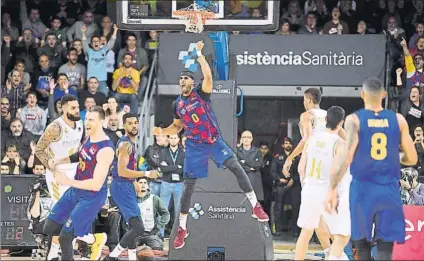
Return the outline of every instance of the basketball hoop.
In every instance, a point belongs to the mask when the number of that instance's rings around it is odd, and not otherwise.
[[[204,8],[195,3],[188,6],[190,7],[180,9],[180,10],[173,11],[173,15],[177,18],[181,20],[186,20],[185,24],[186,26],[185,32],[189,32],[194,33],[199,33],[203,32],[206,20],[215,19],[215,13],[213,12],[208,11]]]

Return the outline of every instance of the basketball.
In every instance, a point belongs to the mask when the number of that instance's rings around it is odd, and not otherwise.
[[[140,261],[150,260],[154,260],[154,254],[153,250],[149,247],[147,246],[140,246],[137,250],[136,255],[137,253],[137,260]]]

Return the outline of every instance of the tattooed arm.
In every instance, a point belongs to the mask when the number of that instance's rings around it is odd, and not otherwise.
[[[49,166],[48,162],[51,158],[47,151],[48,148],[51,143],[60,139],[61,129],[60,125],[54,122],[55,123],[52,123],[48,126],[38,142],[36,146],[35,156],[36,154],[36,156],[41,162],[45,167],[51,171],[53,171]]]
[[[346,142],[342,142],[340,148],[336,148],[335,162],[333,167],[331,171],[330,178],[331,189],[336,189],[344,174],[347,170],[352,161],[358,145],[359,139],[359,120],[355,114],[350,114],[346,119],[345,124],[346,138]]]

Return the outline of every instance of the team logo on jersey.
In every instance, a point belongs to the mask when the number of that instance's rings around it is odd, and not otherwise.
[[[186,112],[186,109],[182,108],[184,109],[181,109],[181,113],[183,116]]]

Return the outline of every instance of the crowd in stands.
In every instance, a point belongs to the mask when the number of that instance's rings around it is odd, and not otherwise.
[[[1,174],[17,175],[27,173],[42,175],[46,169],[34,155],[35,145],[47,125],[62,114],[60,100],[66,93],[78,96],[82,121],[89,107],[97,105],[102,106],[106,113],[105,130],[115,142],[123,133],[122,117],[127,112],[139,113],[154,51],[159,47],[158,32],[137,33],[120,30],[107,14],[105,0],[59,0],[55,1],[37,0],[2,0],[1,61],[2,70],[1,109]],[[424,187],[417,178],[424,175],[424,106],[422,93],[424,85],[424,0],[365,0],[361,3],[350,0],[331,1],[325,0],[281,1],[283,10],[279,30],[273,33],[281,35],[306,34],[329,34],[333,35],[354,34],[382,34],[386,35],[391,71],[389,89],[391,100],[395,101],[393,108],[406,117],[419,155],[419,164],[415,167],[402,170],[401,186],[405,204],[424,205]],[[276,235],[292,229],[294,236],[300,232],[295,224],[300,204],[300,184],[295,163],[290,178],[282,176],[282,164],[295,146],[294,141],[288,136],[279,136],[272,148],[267,142],[254,143],[252,132],[243,132],[237,154],[252,181],[254,188],[266,211],[270,214],[271,202],[275,201]],[[154,196],[155,212],[151,217],[162,216],[158,220],[146,225],[160,240],[165,234],[165,226],[177,211],[183,188],[184,138],[177,135],[165,136],[159,134],[145,152],[139,152],[144,158],[149,169],[157,169],[163,174],[161,179],[150,182],[144,179],[139,180],[147,193],[139,195],[140,208],[150,193]],[[112,224],[117,227],[113,213],[120,213],[111,201],[99,215],[99,224]],[[240,15],[247,8],[240,8],[244,1],[232,0],[232,15]],[[247,10],[248,15],[255,17],[263,16],[264,10],[259,6]],[[158,242],[150,238],[142,242]],[[117,241],[107,243],[113,248]],[[112,241],[120,235],[110,235]],[[166,213],[172,204],[171,215]]]

